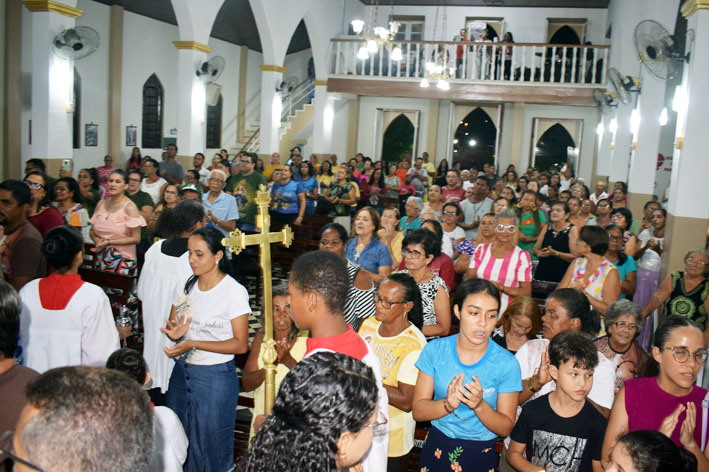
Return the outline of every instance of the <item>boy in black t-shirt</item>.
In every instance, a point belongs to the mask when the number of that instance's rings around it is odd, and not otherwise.
[[[550,375],[556,383],[556,390],[526,404],[511,434],[511,442],[508,449],[507,458],[510,465],[519,471],[528,472],[545,470],[549,472],[601,471],[601,450],[607,421],[586,398],[592,386],[594,369],[598,363],[598,353],[592,341],[581,332],[567,331],[556,335],[549,345]]]

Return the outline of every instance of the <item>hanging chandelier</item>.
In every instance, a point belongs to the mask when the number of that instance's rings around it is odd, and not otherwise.
[[[424,68],[424,76],[420,82],[420,87],[425,88],[429,87],[431,82],[435,80],[437,89],[447,91],[450,87],[448,79],[455,75],[456,68],[447,66],[448,58],[447,52],[444,48],[442,54],[438,54],[434,51],[432,60],[426,62]],[[440,2],[436,10],[433,37],[435,41],[439,12],[441,8]],[[444,7],[442,19],[442,29],[444,35],[446,31],[447,15],[445,7]]]
[[[403,57],[401,48],[398,46],[392,47],[392,42],[399,29],[400,23],[395,21],[389,21],[388,27],[378,26],[371,26],[377,22],[378,10],[378,0],[375,0],[375,5],[373,19],[367,26],[363,20],[353,20],[351,23],[353,30],[365,42],[358,51],[357,58],[361,60],[365,60],[369,58],[370,53],[374,54],[378,52],[380,46],[382,45],[390,50],[390,58],[394,61],[401,61]],[[393,13],[393,0],[392,2],[392,15]]]

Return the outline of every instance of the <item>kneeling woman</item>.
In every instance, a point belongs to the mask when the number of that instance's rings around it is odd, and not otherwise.
[[[507,436],[513,428],[519,393],[522,389],[520,367],[513,355],[489,339],[496,324],[500,302],[499,294],[491,282],[481,279],[473,279],[464,281],[454,293],[454,312],[460,321],[460,334],[430,341],[423,350],[416,365],[420,371],[415,389],[413,408],[414,418],[418,421],[432,421],[432,426],[421,454],[419,469],[430,471],[460,471],[465,470],[496,471],[498,467],[498,456],[495,450],[495,441],[498,436]]]
[[[167,355],[175,358],[175,366],[170,378],[166,405],[178,415],[185,429],[189,442],[186,471],[227,471],[233,462],[233,431],[239,387],[233,356],[247,351],[249,305],[247,290],[227,274],[228,266],[224,248],[221,244],[222,233],[214,228],[200,228],[188,239],[189,261],[194,273],[183,287],[177,288],[167,328],[160,329],[178,343],[164,349]]]

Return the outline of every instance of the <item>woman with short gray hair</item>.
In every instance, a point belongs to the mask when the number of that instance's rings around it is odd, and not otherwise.
[[[656,292],[644,307],[642,314],[646,317],[662,304],[664,304],[664,316],[672,314],[679,315],[693,320],[705,331],[705,335],[709,335],[709,323],[707,323],[707,315],[709,311],[709,281],[707,277],[707,270],[709,266],[709,254],[704,248],[698,248],[688,252],[684,258],[685,270],[669,273]]]
[[[628,300],[620,300],[610,304],[606,310],[604,321],[607,334],[594,341],[598,350],[614,363],[616,375],[615,394],[620,390],[627,379],[640,377],[644,367],[649,357],[636,341],[636,336],[642,321],[642,313],[639,306]]]

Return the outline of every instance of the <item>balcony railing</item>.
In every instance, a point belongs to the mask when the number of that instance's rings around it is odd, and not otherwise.
[[[528,84],[558,83],[578,87],[596,87],[600,84],[605,84],[609,50],[609,46],[544,44],[540,43],[518,43],[403,41],[392,43],[391,50],[398,45],[402,51],[402,60],[392,61],[389,49],[380,44],[377,52],[369,53],[368,59],[358,59],[358,52],[365,42],[355,39],[333,39],[335,57],[334,76],[357,78],[418,81],[426,76],[427,62],[453,72],[450,76],[450,81],[495,83]]]

